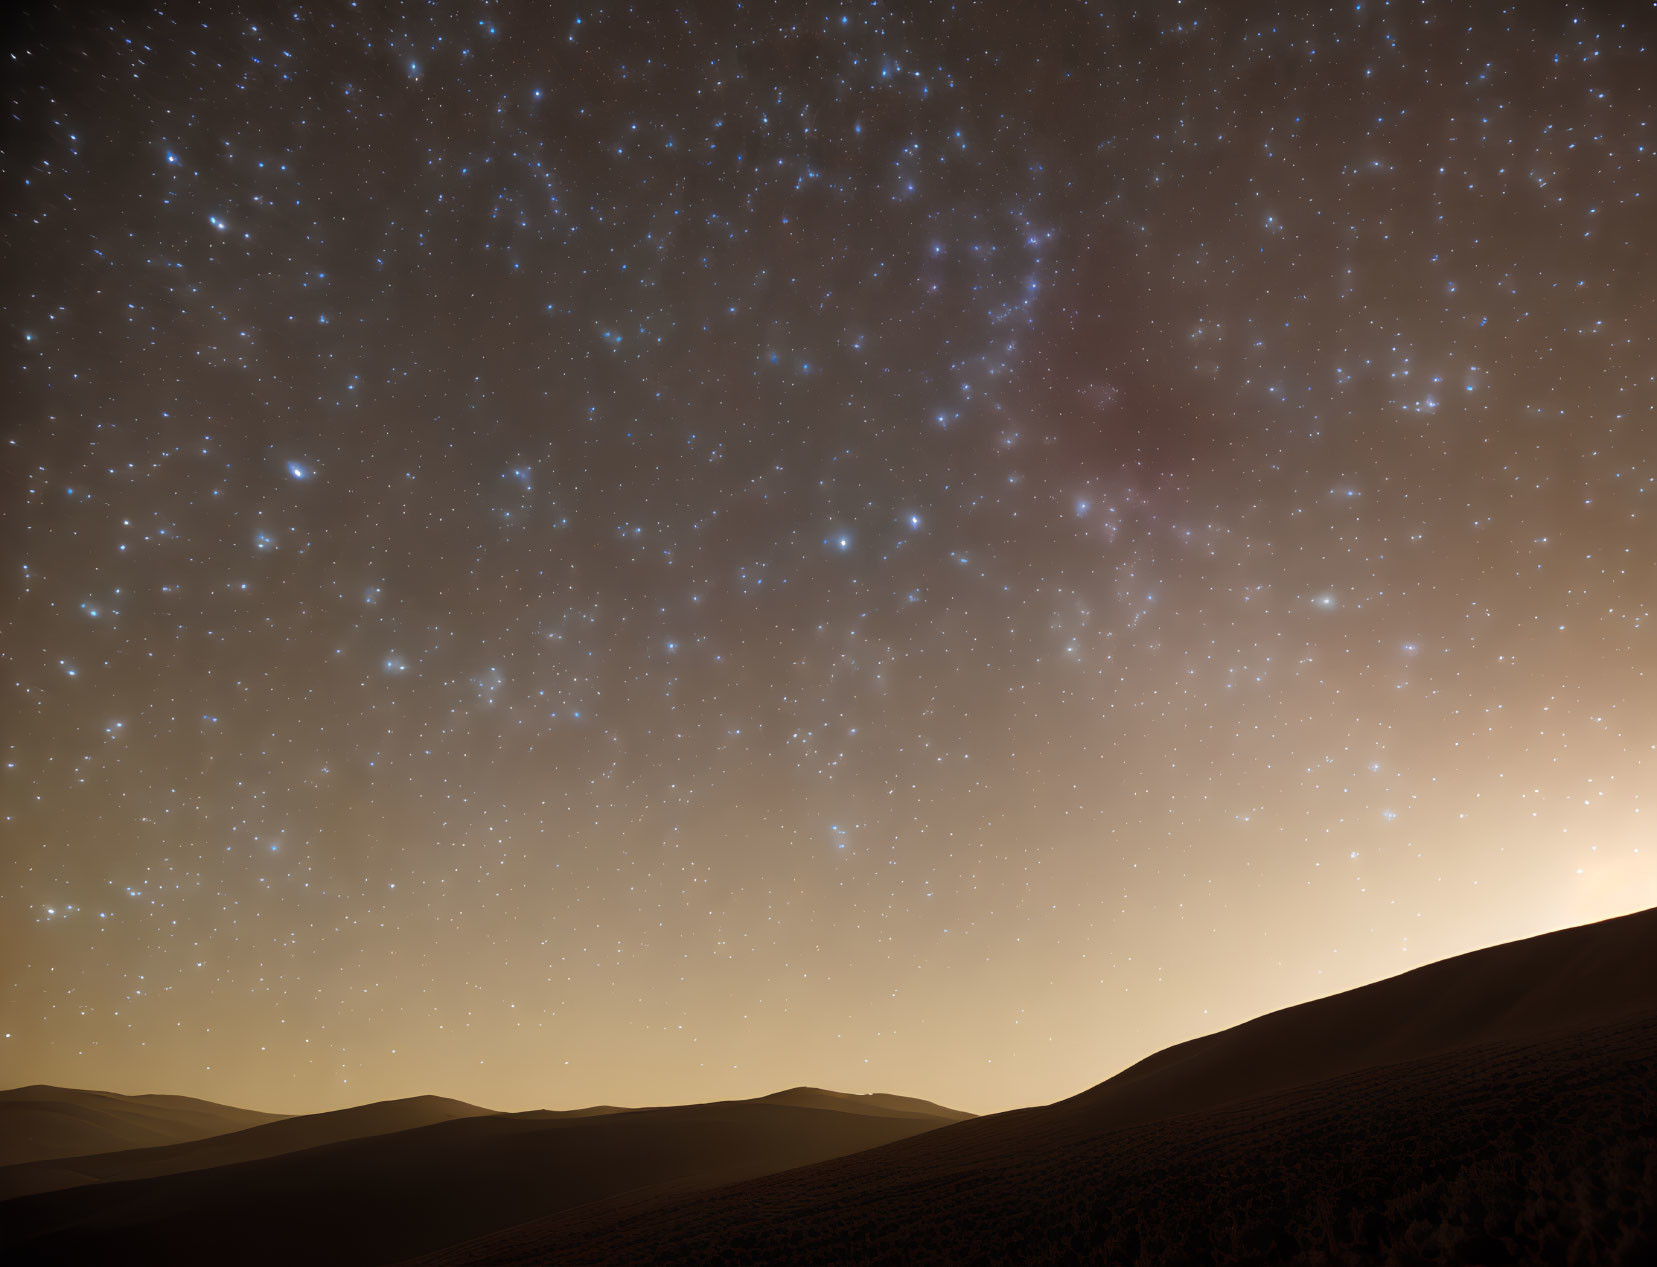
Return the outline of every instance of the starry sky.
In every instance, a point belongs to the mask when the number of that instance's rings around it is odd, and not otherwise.
[[[914,1094],[982,1112],[1072,1095],[1160,1046],[1480,945],[1657,904],[1657,699],[1651,630],[1657,521],[1657,18],[1649,7],[1470,3],[578,6],[448,4],[29,6],[5,44],[0,581],[0,1080],[181,1093],[293,1112],[429,1091],[502,1108],[707,1101],[803,1083]]]

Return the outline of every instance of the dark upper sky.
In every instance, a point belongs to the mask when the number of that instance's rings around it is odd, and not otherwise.
[[[428,1090],[504,1107],[719,1099],[804,1082],[915,1093],[980,1111],[1072,1094],[1162,1044],[1476,945],[1657,902],[1648,783],[1657,743],[1650,618],[1657,502],[1657,125],[1651,8],[1368,2],[1309,9],[1231,5],[423,5],[32,8],[10,34],[4,150],[3,839],[0,855],[0,1079],[178,1092],[295,1111]]]

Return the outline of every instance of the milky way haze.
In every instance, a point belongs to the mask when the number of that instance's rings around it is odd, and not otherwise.
[[[1651,603],[1657,600],[1657,140],[1651,10],[1367,2],[1244,17],[1237,6],[458,6],[33,8],[10,35],[4,162],[4,849],[0,856],[0,1079],[189,1093],[283,1111],[431,1091],[503,1108],[712,1100],[807,1083],[911,1093],[980,1111],[1070,1095],[1161,1045],[1481,944],[1657,903]]]

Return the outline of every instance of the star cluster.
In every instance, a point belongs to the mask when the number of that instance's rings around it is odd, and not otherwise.
[[[1346,5],[382,5],[31,9],[12,34],[3,163],[9,404],[3,429],[4,769],[0,773],[0,1068],[8,1080],[189,1092],[282,1110],[434,1091],[502,1107],[720,1099],[801,1083],[908,1092],[983,1111],[1071,1094],[1165,1043],[1477,945],[1657,902],[1645,791],[1657,756],[1651,641],[1657,327],[1652,12],[1370,0]]]

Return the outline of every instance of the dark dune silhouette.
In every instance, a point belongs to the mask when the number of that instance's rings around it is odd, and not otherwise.
[[[431,1258],[440,1263],[862,1262],[1361,1263],[1652,1262],[1657,1249],[1657,910],[1467,954],[1165,1050],[1066,1102],[968,1121],[876,1150],[694,1196],[640,1199],[569,1212]]]
[[[514,1115],[526,1119],[544,1120],[577,1117],[597,1116],[615,1113],[634,1111],[630,1108],[605,1105],[599,1105],[567,1110],[540,1109],[526,1111]]]
[[[943,1125],[959,1117],[833,1109],[749,1100],[701,1105],[592,1113],[461,1116],[437,1124],[181,1173],[80,1186],[0,1202],[0,1258],[9,1263],[381,1263],[399,1260],[579,1205],[646,1191],[663,1195],[734,1181],[864,1150]]]
[[[916,1117],[957,1121],[973,1118],[973,1114],[951,1109],[925,1100],[880,1093],[861,1095],[801,1086],[778,1092],[761,1098],[756,1102],[819,1108],[877,1116]]]
[[[755,1100],[680,1107],[501,1114],[431,1096],[285,1120],[195,1142],[9,1167],[0,1181],[58,1172],[81,1186],[0,1202],[0,1257],[9,1262],[391,1262],[422,1256],[427,1263],[880,1262],[1370,1263],[1649,1262],[1657,1255],[1657,910],[1474,952],[1169,1048],[1065,1102],[977,1119],[921,1100],[797,1087]]]
[[[594,1106],[570,1110],[533,1110],[517,1114],[503,1114],[459,1101],[432,1096],[421,1096],[293,1117],[187,1143],[150,1148],[137,1148],[0,1167],[0,1200],[94,1183],[156,1177],[271,1157],[346,1140],[384,1135],[460,1118],[507,1115],[530,1121],[547,1121],[641,1111],[610,1106]],[[757,1103],[830,1110],[868,1116],[926,1119],[930,1125],[967,1119],[973,1115],[916,1099],[884,1094],[860,1095],[799,1087],[760,1098]]]
[[[367,1104],[336,1111],[291,1117],[186,1143],[100,1153],[0,1168],[0,1200],[92,1183],[154,1177],[275,1156],[335,1142],[408,1130],[458,1118],[494,1115],[490,1110],[433,1095]]]
[[[128,1095],[34,1084],[0,1092],[0,1165],[19,1163],[191,1141],[280,1120],[283,1115],[253,1111],[182,1096],[162,1095]]]

